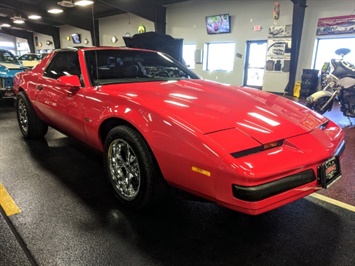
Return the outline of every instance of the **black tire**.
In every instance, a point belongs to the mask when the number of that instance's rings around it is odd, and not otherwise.
[[[106,175],[111,183],[114,193],[120,202],[126,206],[138,210],[147,209],[157,204],[164,196],[166,192],[167,185],[147,144],[141,135],[135,130],[127,126],[117,126],[110,131],[105,139],[104,152],[104,163]]]
[[[329,97],[323,97],[314,102],[308,102],[306,103],[306,107],[310,108],[310,109],[315,111],[320,114],[323,114],[330,109],[329,106],[328,106],[322,110],[321,109],[324,105],[329,99]],[[332,104],[333,103],[330,103],[330,107]]]
[[[48,129],[48,125],[46,124],[38,117],[33,108],[30,101],[27,96],[24,92],[19,92],[16,99],[16,104],[17,118],[18,122],[21,132],[25,138],[34,139],[41,138],[47,133]]]

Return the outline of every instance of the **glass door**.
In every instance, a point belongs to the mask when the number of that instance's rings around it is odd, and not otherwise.
[[[247,41],[247,45],[246,58],[244,70],[244,80],[243,85],[246,86],[261,89],[263,84],[263,79],[266,62],[267,44],[266,39],[261,41]]]

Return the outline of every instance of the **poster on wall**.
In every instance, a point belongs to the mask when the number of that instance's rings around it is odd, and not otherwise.
[[[292,35],[292,25],[275,25],[270,27],[269,26],[268,38],[276,38],[291,37]]]
[[[322,35],[343,34],[351,34],[355,33],[355,15],[349,15],[345,16],[339,16],[335,17],[321,18],[318,20],[317,29],[317,35]]]
[[[269,27],[269,34],[267,50],[267,59],[265,71],[282,72],[289,72],[290,68],[291,46],[292,25],[283,25],[281,26],[273,26]]]
[[[284,72],[289,72],[290,68],[291,46],[291,38],[283,38],[279,39],[268,39],[267,58],[265,70],[267,71]]]
[[[291,53],[291,45],[292,41],[291,37],[292,33],[292,25],[275,25],[270,27],[269,28],[269,35],[267,45],[267,51],[266,58],[265,71],[263,81],[263,90],[268,91],[279,93],[283,93],[287,85],[289,78],[290,65]]]

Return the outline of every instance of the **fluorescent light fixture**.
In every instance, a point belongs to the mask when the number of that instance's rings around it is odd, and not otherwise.
[[[86,0],[78,0],[80,1],[76,1],[74,4],[77,6],[86,6],[91,5],[95,2],[94,1]]]
[[[41,16],[33,14],[33,15],[28,16],[29,19],[37,20],[41,18]]]
[[[0,28],[3,27],[11,27],[11,25],[6,23],[5,23],[1,25],[0,24]]]
[[[24,24],[25,23],[24,19],[20,16],[15,16],[10,18],[13,20],[13,23],[18,24]]]
[[[53,14],[58,14],[63,12],[63,10],[62,9],[54,8],[49,10],[46,12]]]
[[[74,7],[74,3],[72,1],[64,0],[63,1],[57,2],[57,4],[63,7],[67,7],[69,8]]]

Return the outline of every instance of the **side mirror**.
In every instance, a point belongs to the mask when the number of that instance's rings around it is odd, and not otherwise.
[[[69,87],[80,87],[81,85],[81,83],[79,77],[76,75],[66,75],[58,78],[57,80],[60,84],[61,85]]]
[[[72,96],[76,94],[79,91],[81,84],[79,77],[76,75],[66,75],[58,78],[57,80],[61,86],[67,87],[69,89],[65,89],[68,94],[68,96]]]

